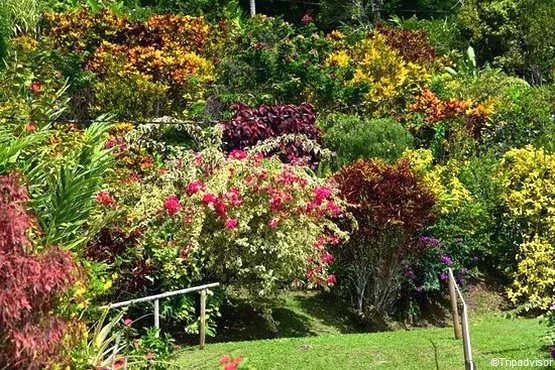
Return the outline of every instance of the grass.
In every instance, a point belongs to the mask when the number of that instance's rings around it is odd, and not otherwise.
[[[259,370],[282,369],[314,370],[369,369],[440,369],[445,370],[464,369],[462,341],[453,339],[453,329],[443,328],[361,334],[337,334],[309,337],[208,344],[205,350],[192,348],[181,351],[177,362],[183,369],[214,369],[218,367],[219,358],[224,354],[239,355],[247,358],[249,363]],[[493,358],[518,359],[548,359],[549,355],[542,337],[546,330],[537,319],[510,319],[491,314],[481,314],[470,318],[471,326],[471,338],[474,357],[478,369],[494,368],[489,364]]]

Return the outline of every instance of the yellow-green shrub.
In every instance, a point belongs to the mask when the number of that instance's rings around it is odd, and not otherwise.
[[[507,209],[507,219],[516,224],[523,238],[517,256],[517,267],[513,275],[513,285],[508,290],[509,298],[515,302],[525,302],[526,307],[546,309],[552,301],[555,294],[555,269],[552,264],[555,256],[555,154],[549,154],[542,149],[527,146],[521,149],[513,149],[506,153],[502,161],[503,177],[505,192],[503,196],[503,200]]]
[[[368,38],[355,45],[352,52],[353,58],[357,64],[357,69],[353,81],[354,83],[365,82],[370,82],[372,86],[371,90],[366,97],[370,102],[378,102],[395,97],[408,90],[416,89],[424,85],[431,77],[424,67],[418,65],[410,62],[405,62],[398,52],[392,49],[388,46],[384,37],[379,34],[374,34],[372,38]]]

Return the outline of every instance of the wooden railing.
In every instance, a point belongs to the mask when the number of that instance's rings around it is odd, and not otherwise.
[[[206,326],[206,293],[207,289],[216,287],[220,285],[219,283],[211,283],[203,285],[159,294],[135,299],[115,303],[101,307],[103,308],[112,309],[119,308],[139,303],[154,301],[154,326],[159,329],[160,328],[160,324],[159,301],[162,299],[178,295],[200,291],[201,298],[200,303],[200,347],[202,350],[205,346]],[[160,335],[158,330],[156,335]]]

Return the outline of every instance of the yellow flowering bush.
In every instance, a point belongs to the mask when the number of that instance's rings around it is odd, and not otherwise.
[[[445,215],[457,212],[465,203],[473,200],[472,194],[463,184],[458,177],[461,164],[455,161],[450,161],[442,165],[433,165],[433,155],[430,149],[419,149],[415,150],[406,150],[403,156],[410,159],[413,168],[422,173],[424,181],[432,191],[438,200],[438,212]]]
[[[555,294],[555,269],[553,265],[553,259],[555,255],[555,154],[550,154],[541,149],[527,146],[521,149],[513,149],[506,153],[502,161],[502,176],[505,189],[503,200],[508,211],[506,215],[510,220],[516,223],[523,238],[517,254],[517,268],[513,275],[513,286],[507,290],[510,298],[514,303],[526,301],[526,307],[533,308],[547,309]]]
[[[393,50],[388,46],[384,37],[376,33],[370,38],[368,38],[355,45],[352,52],[353,58],[358,66],[353,81],[355,83],[366,82],[370,82],[372,85],[371,91],[367,93],[366,98],[372,102],[378,102],[398,96],[408,90],[415,90],[426,84],[430,79],[430,75],[427,70],[423,67],[413,63],[404,61],[397,51]]]

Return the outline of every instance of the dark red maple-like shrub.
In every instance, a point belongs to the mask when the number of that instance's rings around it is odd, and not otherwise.
[[[76,326],[72,326],[69,321],[54,313],[60,299],[79,279],[78,269],[69,252],[53,247],[47,248],[39,254],[33,251],[32,244],[27,236],[27,232],[34,224],[24,207],[29,197],[17,174],[0,175],[0,365],[9,369],[48,369],[52,364],[64,362],[63,350]]]
[[[372,308],[381,314],[388,314],[397,299],[398,290],[403,268],[417,256],[422,244],[417,242],[420,232],[434,220],[435,197],[419,175],[412,170],[408,159],[401,159],[398,163],[390,165],[378,160],[360,160],[342,169],[335,177],[341,196],[349,205],[348,209],[357,221],[358,227],[353,229],[348,243],[337,250],[336,255],[340,267],[345,267],[342,273],[351,275],[341,280],[346,284],[357,310],[362,315],[367,308]]]
[[[423,30],[414,30],[398,27],[392,27],[379,23],[376,26],[377,31],[385,38],[387,44],[393,49],[397,50],[399,53],[406,61],[423,65],[431,63],[436,58],[437,54],[436,49],[431,45],[427,32]]]
[[[236,112],[231,121],[224,122],[224,148],[226,152],[251,147],[265,140],[289,134],[302,134],[308,139],[321,144],[322,132],[315,125],[316,116],[312,104],[304,103],[298,106],[293,105],[271,106],[261,106],[257,108],[251,108],[242,103],[236,103],[232,107]],[[317,163],[319,159],[316,153],[306,150],[301,142],[289,142],[283,144],[277,149],[267,154],[271,155],[276,154],[285,162],[289,163],[300,158],[307,158],[311,164]]]

